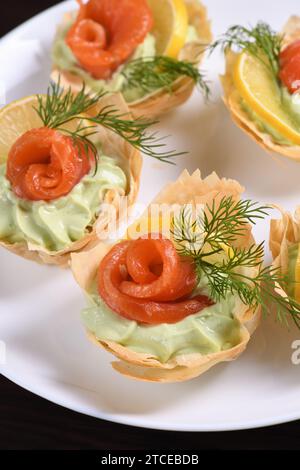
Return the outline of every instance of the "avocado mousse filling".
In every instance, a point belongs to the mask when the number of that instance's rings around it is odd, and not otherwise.
[[[122,195],[126,195],[127,183],[127,178],[117,158],[101,155],[95,172],[94,168],[85,176],[81,180],[67,195],[48,202],[44,201],[32,201],[20,198],[13,192],[11,185],[6,176],[6,164],[0,165],[0,239],[10,244],[24,242],[29,243],[50,251],[59,251],[68,248],[72,243],[81,239],[91,230],[98,216],[107,191],[112,190],[118,191]]]
[[[95,335],[97,340],[115,342],[136,352],[153,356],[163,363],[179,355],[192,354],[199,354],[206,355],[230,349],[238,345],[241,341],[243,327],[233,313],[238,300],[231,294],[214,305],[209,307],[174,324],[165,323],[151,326],[123,318],[108,307],[95,290],[87,295],[89,306],[83,310],[81,315],[82,321],[87,330]],[[204,281],[197,287],[203,294],[208,292]]]
[[[290,246],[288,250],[288,268],[286,288],[287,293],[293,298],[298,301],[300,301],[300,258],[299,253],[300,244],[297,243]]]
[[[283,111],[286,115],[286,118],[293,123],[294,130],[300,133],[300,94],[291,95],[286,88],[278,86],[278,90],[276,99],[280,102],[280,115]],[[259,131],[269,135],[275,144],[288,146],[292,146],[296,145],[278,131],[269,123],[257,114],[246,102],[241,96],[240,99],[240,105],[242,110],[246,113],[248,117],[256,126]]]

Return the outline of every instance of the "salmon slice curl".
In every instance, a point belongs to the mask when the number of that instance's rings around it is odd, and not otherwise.
[[[280,57],[280,70],[279,77],[282,82],[287,88],[291,94],[297,93],[300,89],[300,40],[297,40],[288,46],[281,52]]]
[[[142,43],[153,26],[153,16],[146,0],[90,0],[85,4],[79,0],[80,7],[77,19],[70,29],[66,37],[66,42],[79,62],[82,68],[84,69],[97,79],[102,79],[106,80],[110,78],[115,70],[127,60],[134,52],[137,46]]]
[[[15,143],[12,147],[8,156],[6,177],[10,182],[13,190],[16,195],[21,198],[34,201],[49,201],[67,195],[80,180],[85,175],[90,171],[93,154],[86,155],[86,150],[75,144],[71,138],[62,134],[55,130],[45,127],[43,128],[33,129],[23,134]]]
[[[98,273],[98,287],[99,295],[114,312],[127,319],[150,325],[166,323],[176,323],[191,315],[201,311],[205,308],[214,304],[207,296],[200,295],[189,297],[197,284],[194,266],[191,262],[179,257],[172,242],[163,238],[155,239],[150,236],[148,238],[135,241],[125,241],[114,246],[101,262]]]

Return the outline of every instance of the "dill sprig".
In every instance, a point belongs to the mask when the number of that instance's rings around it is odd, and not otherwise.
[[[37,95],[38,105],[35,109],[45,126],[51,128],[58,130],[69,135],[80,149],[88,149],[93,153],[96,163],[98,158],[97,148],[91,139],[97,132],[97,126],[101,125],[118,135],[135,148],[139,149],[146,155],[157,159],[160,161],[174,164],[171,160],[174,157],[185,154],[185,152],[181,152],[169,151],[165,149],[166,144],[161,141],[165,140],[154,132],[148,133],[149,128],[159,122],[157,121],[140,118],[136,120],[132,120],[129,115],[121,114],[112,106],[105,106],[101,109],[93,116],[84,113],[97,104],[107,93],[101,92],[92,95],[86,92],[86,88],[84,83],[79,93],[74,94],[71,89],[65,90],[60,86],[60,80],[56,83],[50,83],[46,97]],[[71,131],[69,124],[77,120],[79,121],[77,128]]]
[[[51,82],[48,88],[46,97],[38,95],[38,107],[35,108],[43,123],[47,127],[56,129],[72,121],[85,112],[93,106],[97,104],[100,99],[104,97],[106,93],[101,91],[93,95],[87,94],[85,83],[77,94],[73,94],[71,87],[67,90],[60,86],[60,78],[57,83]]]
[[[260,22],[253,28],[248,28],[238,25],[230,27],[224,35],[223,35],[210,46],[208,50],[213,51],[220,46],[224,53],[228,47],[230,49],[235,48],[239,51],[245,51],[255,57],[270,69],[273,75],[277,78],[279,71],[279,56],[282,46],[283,40],[283,36],[272,30],[270,26],[264,22]]]
[[[179,216],[173,220],[173,234],[178,247],[179,252],[184,256],[191,256],[191,247],[200,247],[193,252],[193,256],[198,257],[204,257],[224,251],[221,244],[231,246],[238,237],[242,235],[249,224],[255,224],[256,220],[264,219],[268,212],[269,206],[260,206],[255,202],[248,200],[234,200],[232,196],[228,197],[224,197],[217,203],[214,199],[211,205],[206,207],[202,214],[195,221],[190,212],[185,208],[181,211]],[[203,253],[203,245],[208,245],[213,248],[213,252]],[[189,251],[185,251],[187,245]]]
[[[206,99],[208,99],[210,92],[209,84],[205,78],[204,74],[199,71],[198,67],[194,63],[187,61],[182,61],[166,56],[157,56],[153,57],[140,58],[133,60],[126,65],[122,72],[126,79],[126,86],[130,88],[140,87],[146,94],[159,89],[165,89],[172,93],[172,86],[175,81],[182,76],[191,78],[201,91]]]
[[[274,309],[279,321],[287,323],[290,316],[300,330],[300,306],[295,300],[288,296],[280,295],[279,290],[287,286],[287,276],[283,275],[279,269],[264,265],[264,243],[258,245],[254,244],[246,248],[238,248],[234,246],[239,237],[243,236],[248,226],[265,217],[269,208],[248,200],[235,202],[232,197],[224,197],[218,204],[215,200],[211,205],[206,206],[203,213],[195,219],[189,210],[185,207],[181,210],[179,215],[173,219],[172,233],[179,254],[193,259],[197,275],[199,281],[205,276],[211,298],[216,302],[225,298],[229,294],[236,294],[243,303],[251,308],[262,306],[264,313]]]
[[[207,263],[196,264],[197,273],[200,279],[204,273],[207,279],[212,298],[217,301],[226,297],[228,293],[237,294],[243,303],[251,308],[255,308],[261,305],[263,312],[267,313],[274,309],[277,319],[282,323],[289,324],[288,320],[290,317],[300,330],[300,304],[290,297],[279,294],[276,288],[283,288],[287,283],[287,276],[282,275],[279,268],[263,267],[263,258],[258,258],[256,266],[252,257],[252,264],[247,255],[252,256],[256,249],[253,245],[249,250],[242,254],[234,250],[234,255],[237,255],[237,259],[233,261],[229,258],[229,261],[224,261],[220,264],[214,265]],[[250,276],[237,269],[253,267],[255,266],[259,267],[257,274]],[[260,245],[259,250],[264,248],[264,245]],[[243,263],[240,262],[244,259]]]
[[[185,152],[177,152],[164,150],[165,144],[161,142],[165,139],[160,137],[157,132],[148,133],[146,132],[150,126],[160,123],[154,120],[150,121],[143,118],[137,118],[132,121],[128,121],[128,115],[124,114],[118,114],[113,106],[105,106],[98,112],[96,116],[88,118],[89,122],[106,127],[121,136],[130,144],[134,147],[141,150],[146,155],[157,159],[162,162],[174,164],[170,159],[185,154]]]

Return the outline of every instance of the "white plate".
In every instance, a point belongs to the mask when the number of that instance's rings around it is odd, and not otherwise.
[[[158,429],[192,431],[216,431],[258,427],[300,418],[300,370],[291,364],[292,342],[300,337],[300,332],[295,330],[287,331],[271,319],[265,320],[244,355],[235,363],[219,366],[192,382],[175,385],[161,385],[137,383],[117,375],[110,367],[110,356],[86,340],[79,313],[84,304],[83,296],[73,280],[71,273],[30,263],[1,250],[0,255],[0,339],[7,344],[7,362],[0,369],[1,373],[23,387],[58,404],[89,415],[121,423]],[[292,210],[300,201],[299,185],[300,166],[282,158],[274,159],[262,151],[233,125],[221,101],[221,93],[217,77],[223,69],[222,57],[217,54],[203,65],[213,83],[214,93],[213,104],[205,107],[198,93],[183,107],[161,121],[163,133],[172,135],[169,146],[190,151],[190,156],[180,158],[176,167],[161,165],[150,159],[145,159],[140,200],[147,203],[166,182],[175,179],[186,166],[191,171],[199,167],[205,176],[215,169],[220,175],[238,179],[247,188],[246,195],[260,201],[278,203]],[[45,91],[50,71],[50,48],[56,26],[64,12],[75,7],[75,2],[64,2],[32,19],[8,35],[0,44],[0,81],[6,86],[7,102],[32,93]],[[262,18],[279,30],[290,14],[298,13],[298,0],[275,1],[271,0],[253,0],[247,3],[236,0],[206,0],[216,36],[233,24],[254,24]],[[268,239],[268,223],[264,222],[257,229],[258,239]]]

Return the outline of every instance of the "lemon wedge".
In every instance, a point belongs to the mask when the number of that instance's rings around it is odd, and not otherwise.
[[[4,107],[0,111],[0,162],[5,161],[12,146],[20,136],[29,130],[43,126],[43,124],[37,113],[34,109],[38,104],[36,96],[29,96],[29,97],[16,101],[15,101]]]
[[[168,238],[172,238],[171,235],[171,219],[167,217],[165,218],[161,215],[153,217],[147,216],[143,216],[135,222],[128,228],[126,233],[125,238],[131,240],[135,240],[146,235],[151,234],[162,234]]]
[[[233,259],[235,257],[235,253],[232,247],[224,243],[220,243],[219,245],[225,253],[229,259]]]
[[[4,107],[0,111],[0,164],[6,161],[8,154],[12,146],[20,136],[32,129],[45,126],[34,108],[38,108],[38,101],[37,96],[33,95],[13,102]],[[78,126],[78,120],[74,120],[66,125],[65,128],[69,130],[75,130]],[[84,123],[84,115],[81,116]]]
[[[152,32],[156,39],[157,54],[169,56],[175,58],[177,58],[185,43],[188,29],[188,12],[184,0],[148,0],[149,6],[152,11],[154,19],[154,27]]]
[[[239,57],[234,69],[234,83],[239,93],[249,107],[264,121],[270,125],[293,144],[300,145],[300,134],[294,127],[293,121],[285,111],[282,106],[280,90],[277,82],[273,75],[261,61],[251,55],[244,52]]]
[[[174,240],[173,231],[173,221],[172,217],[166,216],[161,214],[154,216],[143,216],[132,224],[127,230],[124,238],[130,240],[135,240],[146,235],[151,234],[161,234],[167,238],[171,240],[177,245]],[[212,264],[219,262],[226,258],[233,259],[235,255],[234,251],[232,247],[224,243],[219,243],[220,248],[223,250],[223,254],[218,254],[207,257],[206,261]],[[208,246],[203,247],[204,252],[210,252],[211,248]],[[299,279],[300,277],[300,255],[299,257]],[[199,250],[201,247],[199,245]]]

